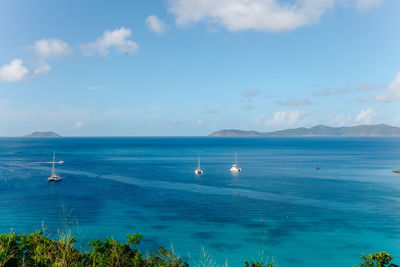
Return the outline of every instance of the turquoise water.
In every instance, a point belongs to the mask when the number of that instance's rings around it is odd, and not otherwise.
[[[46,228],[46,232],[54,235],[66,225],[79,237],[77,247],[84,249],[88,240],[110,236],[123,241],[127,233],[140,232],[144,237],[140,249],[144,252],[162,246],[173,247],[178,254],[192,263],[198,260],[202,246],[221,265],[228,261],[229,266],[243,266],[243,260],[258,259],[263,252],[264,258],[273,257],[278,266],[352,266],[360,262],[361,253],[371,253],[386,250],[400,263],[400,174],[392,173],[393,169],[400,169],[400,138],[207,138],[68,138],[52,139],[0,138],[0,232],[5,233],[12,229],[21,233]],[[52,167],[46,161],[51,161],[53,150],[56,150],[56,160],[64,160],[66,164],[56,165],[56,170],[65,179],[58,183],[47,183]],[[234,160],[234,152],[238,152],[239,164],[244,171],[233,176],[228,170]],[[204,175],[198,177],[193,174],[197,164],[197,153],[200,153]]]

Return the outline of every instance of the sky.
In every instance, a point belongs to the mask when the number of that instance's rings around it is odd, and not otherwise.
[[[0,0],[0,136],[21,136],[34,131],[54,131],[64,136],[201,136],[222,129],[234,129],[267,131],[323,124],[333,127],[384,123],[400,127],[400,1],[394,0],[129,0],[122,1],[82,0]]]

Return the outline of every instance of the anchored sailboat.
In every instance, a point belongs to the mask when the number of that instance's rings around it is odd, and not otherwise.
[[[198,175],[199,175],[203,174],[203,172],[200,167],[200,157],[198,153],[198,166],[196,170],[195,169],[195,174]]]
[[[48,179],[49,182],[56,182],[62,180],[62,176],[61,178],[57,173],[56,175],[55,168],[55,152],[53,152],[52,170],[51,176]]]
[[[235,151],[235,165],[234,163],[230,169],[231,172],[236,172],[234,173],[242,171],[242,169],[238,167],[237,153]]]

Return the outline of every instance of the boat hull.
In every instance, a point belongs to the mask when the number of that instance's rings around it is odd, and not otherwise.
[[[51,182],[57,182],[62,180],[63,179],[59,176],[52,176],[48,178],[48,181]]]

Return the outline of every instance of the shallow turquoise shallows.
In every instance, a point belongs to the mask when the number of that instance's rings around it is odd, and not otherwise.
[[[19,233],[35,231],[45,227],[46,233],[54,237],[68,227],[77,238],[77,247],[85,251],[88,240],[110,236],[123,241],[128,233],[140,232],[144,237],[139,250],[155,250],[158,246],[173,247],[176,253],[192,264],[198,262],[202,247],[221,265],[227,261],[229,266],[243,266],[243,260],[273,259],[278,266],[352,266],[359,263],[361,255],[385,250],[393,255],[396,263],[400,264],[400,174],[391,171],[400,168],[400,138],[200,138],[59,138],[52,139],[0,138],[0,232],[5,233],[13,230]],[[50,176],[53,151],[56,151],[56,161],[63,160],[65,164],[56,164],[56,172],[64,178],[60,183],[49,183],[46,179]],[[236,151],[242,172],[235,175],[229,171]],[[198,152],[201,159],[202,176],[195,176]]]

